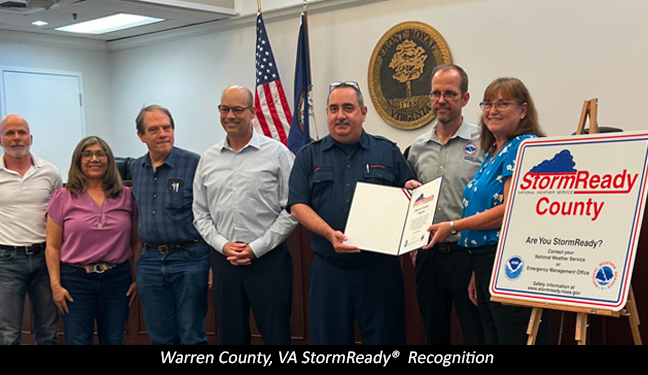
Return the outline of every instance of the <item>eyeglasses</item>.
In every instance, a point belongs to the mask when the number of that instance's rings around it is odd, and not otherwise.
[[[94,157],[93,156],[97,158],[98,159],[107,159],[107,154],[103,151],[97,151],[93,153],[92,151],[83,151],[81,155],[82,159],[86,160],[90,160]]]
[[[484,111],[491,110],[494,106],[498,111],[502,111],[507,109],[510,105],[517,104],[517,102],[505,101],[498,101],[494,103],[488,101],[484,101],[480,103],[479,102],[479,106],[482,111]]]
[[[245,110],[252,108],[252,106],[251,105],[246,107],[239,107],[241,106],[231,107],[225,106],[221,104],[217,107],[222,115],[227,115],[231,111],[236,115],[240,115],[244,113]]]
[[[360,88],[358,82],[352,81],[337,81],[330,83],[329,89],[329,93],[330,92],[337,88],[342,87],[351,87],[360,92]]]
[[[458,93],[450,91],[442,92],[438,91],[434,91],[430,93],[429,94],[429,98],[433,101],[438,101],[442,96],[447,101],[451,101],[455,99],[459,96],[460,96],[460,93]]]

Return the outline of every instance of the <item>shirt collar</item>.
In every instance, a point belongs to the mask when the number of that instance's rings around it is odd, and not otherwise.
[[[253,133],[251,138],[245,146],[238,151],[240,152],[248,147],[252,147],[258,150],[259,149],[261,148],[261,140],[262,142],[261,135],[255,130],[257,129],[252,128]],[[222,143],[220,146],[220,151],[222,151],[226,149],[230,151],[234,151],[229,145],[227,139],[227,138],[222,141]]]
[[[166,164],[170,167],[173,168],[175,163],[175,152],[176,148],[174,145],[171,150],[169,154],[166,158],[164,162],[161,164]],[[152,167],[152,165],[150,156],[150,152],[147,152],[144,159],[143,164],[145,166]]]
[[[365,149],[369,149],[370,147],[370,142],[368,134],[363,130],[362,133],[360,140],[354,144],[360,144],[361,147]],[[327,150],[329,149],[338,143],[329,135],[322,140],[322,151]]]
[[[40,168],[44,165],[44,161],[41,159],[32,154],[30,154],[32,159],[32,166],[36,168]],[[6,165],[4,159],[4,153],[0,155],[0,169],[6,169]]]
[[[472,140],[471,133],[470,124],[462,117],[462,123],[455,133],[450,139],[457,137],[462,138],[466,140]],[[434,141],[440,143],[442,142],[437,135],[438,121],[434,126],[430,136],[430,141]]]

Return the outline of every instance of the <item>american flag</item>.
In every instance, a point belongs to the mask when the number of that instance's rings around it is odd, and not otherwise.
[[[256,110],[256,117],[252,120],[253,125],[257,131],[267,136],[286,144],[290,126],[292,119],[292,115],[284,92],[268,37],[266,31],[261,13],[259,12],[257,19],[257,26],[256,33],[257,37],[256,50],[256,87],[254,103]]]

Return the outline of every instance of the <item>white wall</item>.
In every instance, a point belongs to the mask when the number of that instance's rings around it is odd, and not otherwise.
[[[648,12],[648,2],[631,0],[526,0],[391,0],[326,12],[309,12],[312,69],[317,120],[320,136],[326,135],[325,101],[329,82],[335,80],[357,80],[366,93],[369,60],[376,43],[387,30],[400,22],[419,21],[429,24],[442,34],[449,46],[454,62],[463,66],[469,74],[472,98],[465,110],[466,118],[477,123],[480,113],[478,107],[484,88],[495,78],[501,76],[517,76],[527,84],[538,105],[542,125],[549,135],[572,134],[576,129],[583,101],[595,97],[600,99],[599,124],[631,130],[648,129],[638,114],[645,101],[644,91],[648,84],[648,45],[642,41],[648,30],[644,17]],[[254,24],[242,28],[160,44],[114,52],[112,74],[115,93],[116,134],[133,127],[124,125],[143,103],[159,102],[170,107],[177,116],[177,143],[200,152],[224,136],[215,110],[222,89],[233,83],[254,86]],[[266,25],[286,92],[292,98],[299,6],[293,19],[274,22],[266,16]],[[369,113],[364,127],[370,132],[391,138],[404,148],[418,135],[428,130],[431,125],[410,131],[396,129],[382,122],[368,99]],[[131,150],[137,140],[122,145],[122,152]]]
[[[476,122],[480,113],[477,105],[486,86],[498,76],[517,76],[527,84],[538,105],[542,125],[550,135],[570,134],[575,131],[583,101],[595,97],[600,99],[599,124],[631,130],[646,130],[640,111],[645,105],[645,89],[648,85],[648,46],[643,39],[648,35],[648,2],[635,0],[399,0],[377,1],[360,0],[355,7],[337,6],[325,12],[309,8],[312,69],[317,120],[320,136],[327,135],[325,104],[329,81],[337,80],[357,80],[366,93],[369,58],[376,43],[389,28],[404,21],[422,21],[437,29],[448,43],[454,62],[463,66],[469,74],[472,98],[465,111],[467,119]],[[135,156],[145,152],[144,145],[135,137],[134,118],[142,105],[156,103],[170,107],[177,124],[176,141],[179,146],[201,152],[224,136],[216,109],[222,89],[231,84],[254,85],[254,15],[248,21],[228,29],[170,41],[107,51],[82,51],[59,47],[29,46],[0,41],[0,65],[20,65],[23,58],[27,66],[83,71],[86,87],[88,134],[106,129],[99,125],[114,123],[114,147],[117,154]],[[266,25],[286,92],[291,102],[300,6],[298,0],[275,0],[269,3],[263,0]],[[396,129],[382,122],[368,99],[369,112],[365,128],[371,133],[383,135],[396,141],[403,148],[432,125],[410,131]],[[256,12],[256,6],[250,2],[239,3],[237,9],[244,15]],[[293,3],[291,18],[268,9],[272,6],[285,8]]]
[[[112,66],[113,86],[116,94],[114,98],[115,118],[115,133],[120,135],[120,143],[116,147],[123,155],[135,150],[134,155],[146,153],[146,147],[136,138],[134,120],[141,107],[150,104],[158,104],[168,107],[173,115],[176,125],[176,145],[202,153],[223,136],[217,108],[222,90],[229,85],[239,84],[254,88],[254,55],[242,53],[241,46],[254,45],[255,36],[253,30],[242,29],[231,32],[221,33],[204,37],[194,38],[113,53]]]
[[[0,31],[0,65],[15,67],[21,67],[50,70],[79,72],[83,74],[86,135],[97,135],[103,138],[113,146],[115,138],[114,134],[112,100],[113,96],[110,69],[110,53],[105,46],[93,42],[75,43],[66,43],[65,39],[40,37],[36,39],[24,34]],[[45,140],[38,137],[37,129],[31,129],[35,137],[35,142],[54,142],[57,140]]]

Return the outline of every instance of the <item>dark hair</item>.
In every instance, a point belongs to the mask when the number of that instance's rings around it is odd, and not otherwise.
[[[453,64],[443,64],[435,67],[431,73],[432,81],[434,78],[435,74],[441,71],[452,70],[456,70],[459,74],[461,79],[460,86],[461,93],[464,94],[468,92],[469,81],[467,74],[464,69],[457,65]]]
[[[335,85],[330,87],[329,94],[327,98],[327,107],[328,107],[330,96],[333,91],[342,88],[352,88],[356,93],[356,97],[358,104],[360,108],[364,108],[364,102],[363,95],[357,83],[348,81],[349,82],[336,82]]]
[[[175,129],[173,117],[168,109],[159,105],[154,104],[143,107],[141,110],[135,120],[136,124],[136,128],[139,134],[145,134],[146,128],[145,130],[144,118],[147,113],[155,111],[161,111],[169,117],[172,129]]]
[[[502,77],[495,80],[486,88],[483,98],[484,101],[491,101],[499,94],[505,99],[517,102],[520,105],[527,102],[527,114],[519,123],[515,130],[508,137],[509,140],[524,134],[531,134],[541,137],[546,135],[541,128],[538,119],[538,114],[532,98],[526,86],[518,78],[510,77]],[[482,150],[486,152],[491,149],[495,142],[495,137],[485,124],[482,113],[480,120],[480,142]]]
[[[121,192],[123,185],[113,154],[108,144],[102,139],[96,136],[89,136],[81,140],[76,147],[73,153],[71,164],[68,174],[68,180],[65,187],[71,192],[74,197],[87,191],[88,185],[87,177],[83,171],[81,166],[82,160],[82,154],[85,149],[92,145],[98,144],[108,156],[106,171],[102,178],[102,187],[107,198],[114,198]]]
[[[242,87],[245,91],[247,95],[247,106],[253,106],[254,104],[254,97],[252,93],[248,88],[244,87]]]

